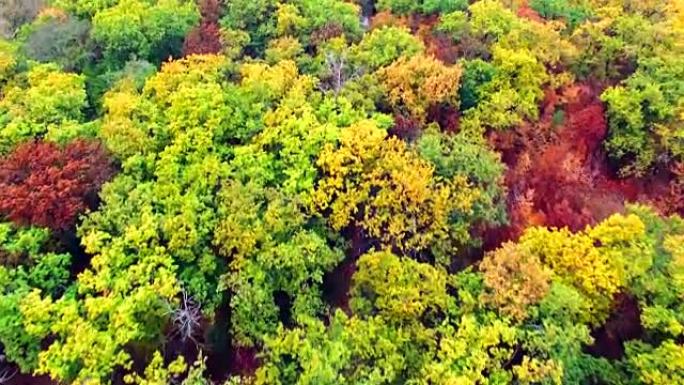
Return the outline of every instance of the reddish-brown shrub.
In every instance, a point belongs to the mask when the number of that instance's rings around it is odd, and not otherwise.
[[[191,30],[186,37],[183,48],[183,53],[185,56],[195,54],[212,54],[220,52],[222,47],[220,37],[220,30],[218,25],[218,21],[220,17],[220,8],[221,4],[220,0],[203,0],[200,4],[200,10],[202,17],[200,25]]]
[[[33,225],[47,227],[56,230],[65,230],[71,228],[79,215],[92,205],[100,188],[114,173],[113,165],[101,144],[91,141],[77,140],[62,148],[51,142],[28,142],[19,146],[8,156],[0,161],[0,213],[19,225]]]
[[[419,134],[421,125],[417,122],[409,117],[400,114],[396,114],[394,118],[394,125],[389,131],[389,133],[402,139],[409,140],[415,139]]]
[[[203,21],[199,26],[194,28],[186,37],[183,48],[183,54],[186,56],[196,54],[214,54],[221,51],[220,31],[218,26],[216,23]]]
[[[203,20],[209,22],[216,23],[219,21],[221,14],[221,0],[201,0],[199,6],[201,15]]]
[[[373,29],[380,28],[384,26],[407,27],[409,26],[409,20],[405,17],[392,14],[390,11],[381,11],[374,15],[371,19],[370,24],[370,28]]]
[[[456,107],[442,104],[433,105],[428,108],[427,117],[428,122],[436,122],[443,131],[454,133],[458,132],[460,124],[460,112]]]

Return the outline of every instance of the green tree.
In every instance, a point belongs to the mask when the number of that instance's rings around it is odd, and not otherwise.
[[[183,39],[187,33],[199,20],[199,13],[193,1],[162,0],[151,2],[136,0],[122,0],[110,8],[99,10],[92,18],[92,36],[95,42],[102,45],[105,64],[114,68],[120,68],[127,60],[137,58],[149,60],[153,62],[159,62],[170,57],[180,57]]]

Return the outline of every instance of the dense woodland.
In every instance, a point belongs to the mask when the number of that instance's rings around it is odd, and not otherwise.
[[[149,385],[532,385],[684,385],[684,219],[684,106],[684,0],[41,0],[0,0],[0,265],[0,384]]]

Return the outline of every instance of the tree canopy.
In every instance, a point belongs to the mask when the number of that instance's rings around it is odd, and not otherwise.
[[[505,385],[684,385],[684,17],[684,6],[680,0],[25,0],[0,0],[0,384],[157,385]]]

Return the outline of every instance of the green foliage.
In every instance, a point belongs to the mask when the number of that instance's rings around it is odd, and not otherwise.
[[[530,3],[530,7],[539,13],[542,17],[550,19],[562,19],[566,21],[571,29],[584,22],[592,16],[591,9],[585,1],[563,0],[532,0]]]
[[[606,146],[611,156],[623,164],[622,172],[626,174],[642,175],[656,163],[659,156],[668,155],[679,157],[682,155],[680,116],[684,94],[684,61],[672,56],[645,59],[639,62],[639,70],[621,85],[610,88],[603,93],[602,100],[607,103],[610,134]]]
[[[37,228],[18,228],[8,223],[0,223],[0,292],[0,340],[8,360],[19,365],[22,370],[27,372],[36,369],[42,338],[46,335],[32,331],[26,313],[32,299],[38,297],[40,292],[56,297],[62,293],[68,284],[70,273],[71,256],[47,251],[50,234],[47,229]]]
[[[143,377],[136,374],[124,376],[124,380],[126,384],[147,385],[166,385],[171,381],[175,381],[179,375],[183,373],[186,369],[186,365],[183,357],[179,357],[165,367],[163,358],[159,351],[155,351],[152,359],[150,363],[145,369]]]
[[[503,224],[506,220],[504,201],[505,191],[503,185],[504,166],[501,162],[499,155],[491,150],[483,143],[473,140],[462,134],[452,135],[441,133],[434,126],[425,130],[416,143],[417,151],[435,167],[435,174],[442,178],[449,179],[460,176],[466,179],[471,187],[476,188],[479,193],[473,204],[473,211],[468,221],[472,223],[478,223],[490,225]]]
[[[684,380],[684,347],[671,340],[667,340],[661,345],[655,348],[651,346],[637,342],[628,344],[627,349],[627,353],[629,362],[633,367],[641,383],[653,385],[680,383]]]
[[[410,57],[422,53],[424,49],[423,43],[410,33],[409,29],[388,26],[375,29],[366,34],[355,48],[360,64],[370,71],[375,70],[390,64],[401,57]]]
[[[199,15],[194,2],[190,1],[163,0],[152,2],[136,0],[122,0],[112,7],[100,10],[92,18],[92,36],[95,42],[102,46],[104,58],[107,64],[113,68],[119,68],[130,59],[145,59],[154,62],[159,62],[170,57],[180,57],[183,38],[193,25],[197,23]]]
[[[292,305],[291,318],[298,322],[302,319],[320,314],[324,307],[320,297],[320,287],[324,273],[332,270],[343,257],[339,249],[329,248],[325,238],[315,229],[306,229],[306,216],[302,212],[301,204],[275,189],[263,189],[254,184],[243,185],[238,182],[233,182],[224,186],[220,194],[221,201],[220,210],[221,220],[215,233],[215,242],[221,249],[223,255],[231,258],[230,270],[224,281],[234,294],[231,300],[233,332],[240,344],[251,345],[277,329],[280,311],[274,299],[277,293],[284,293]]]
[[[71,71],[83,69],[92,58],[89,43],[90,24],[86,21],[67,16],[58,15],[54,17],[48,16],[42,17],[31,25],[28,31],[24,32],[27,36],[23,45],[22,50],[26,56],[32,60],[45,63],[49,62],[58,63],[63,70]]]
[[[463,10],[467,8],[468,4],[468,0],[422,0],[418,1],[402,0],[378,0],[376,7],[381,10],[388,10],[394,13],[405,15],[403,14],[421,13],[426,15],[447,13],[459,10]]]
[[[447,281],[447,276],[444,271],[427,264],[417,262],[407,258],[401,258],[389,252],[368,253],[361,257],[357,263],[358,270],[354,277],[354,284],[351,292],[352,298],[351,307],[355,313],[364,316],[378,315],[392,322],[403,323],[410,323],[422,317],[433,315],[445,310],[450,301],[446,291]]]
[[[253,54],[261,53],[265,49],[267,40],[271,39],[276,34],[276,20],[274,16],[277,6],[277,2],[273,0],[237,0],[226,3],[225,12],[220,22],[222,28],[232,32],[242,31],[248,35],[247,52]]]
[[[478,59],[462,62],[463,74],[459,90],[460,108],[461,111],[466,111],[478,105],[480,101],[487,97],[487,84],[495,77],[496,69],[491,63]]]
[[[98,192],[86,193],[87,207],[76,230],[55,231],[0,222],[0,342],[4,357],[27,375],[44,375],[63,384],[211,385],[221,363],[234,374],[226,384],[377,385],[554,384],[677,384],[684,381],[684,221],[678,216],[666,217],[645,206],[628,206],[613,216],[608,210],[616,196],[653,200],[660,211],[681,212],[678,184],[664,185],[665,178],[680,173],[684,152],[684,17],[682,1],[501,0],[321,0],[66,0],[34,1],[0,0],[0,32],[12,40],[0,40],[0,157],[29,139],[48,140],[62,145],[85,138],[99,139],[111,151],[118,174]],[[540,226],[547,218],[534,212],[544,203],[561,215],[586,199],[581,215],[590,225],[578,231]],[[578,193],[563,200],[528,198],[534,191],[516,180],[528,177],[548,192],[576,182]],[[536,169],[535,155],[554,163],[553,151],[570,154],[554,170],[567,176]],[[182,56],[183,41],[200,47],[209,39],[219,54]],[[607,339],[624,347],[624,357],[606,359],[599,353]],[[614,166],[643,180],[618,181],[606,172]],[[230,349],[231,363],[204,358],[204,348],[219,358]],[[615,301],[627,298],[639,325]],[[74,173],[70,164],[55,164],[51,172]],[[600,141],[611,159],[611,167],[601,164]],[[20,168],[6,170],[8,180],[22,177]],[[609,129],[604,137],[602,106]],[[41,202],[21,202],[31,210]],[[615,338],[593,340],[603,332]],[[184,361],[200,351],[194,363]]]

